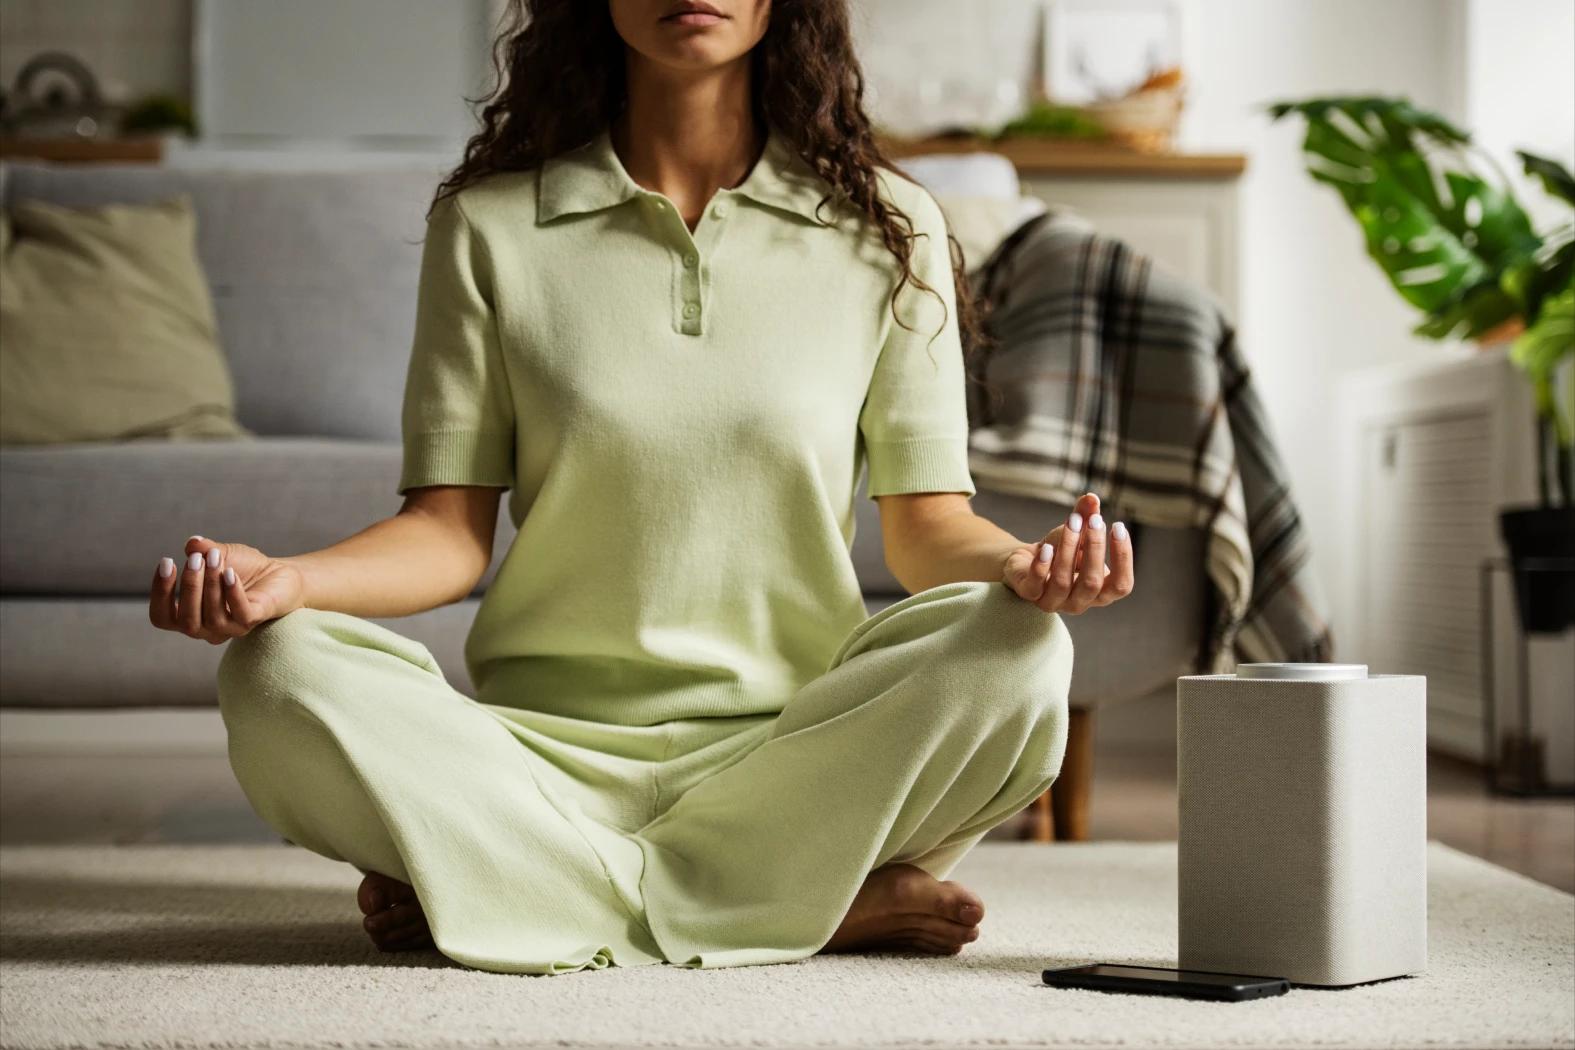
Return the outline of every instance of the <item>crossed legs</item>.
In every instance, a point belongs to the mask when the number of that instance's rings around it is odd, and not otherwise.
[[[1063,624],[994,584],[964,583],[932,588],[877,613],[851,634],[826,672],[794,696],[757,748],[684,794],[666,812],[631,836],[588,829],[557,800],[543,797],[525,750],[476,704],[447,686],[425,648],[369,621],[303,609],[230,643],[220,672],[220,695],[236,774],[260,815],[289,839],[368,874],[358,897],[373,937],[391,948],[430,943],[467,964],[526,973],[665,961],[707,966],[788,960],[816,952],[878,947],[952,953],[977,935],[984,902],[944,876],[985,831],[1019,811],[1053,781],[1064,753],[1071,645]],[[536,901],[495,884],[499,873],[538,880],[556,866],[548,885],[598,884],[579,909],[579,927],[559,916],[547,946],[523,947],[538,938]],[[400,767],[380,760],[377,742],[413,734],[425,745],[406,749],[407,761],[437,769],[450,791],[411,792],[389,783]],[[479,912],[517,919],[509,937],[481,935],[462,894],[499,896]],[[454,820],[456,797],[483,799],[493,790],[506,801],[478,808],[502,814],[506,821]],[[547,826],[522,846],[507,816]],[[490,877],[477,880],[451,863],[458,850]],[[425,847],[420,838],[439,829],[440,849]]]

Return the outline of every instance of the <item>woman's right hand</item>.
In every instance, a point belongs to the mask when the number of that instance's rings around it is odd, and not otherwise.
[[[179,632],[217,645],[250,632],[255,626],[304,606],[302,573],[296,565],[267,556],[255,548],[240,543],[219,543],[200,536],[189,537],[180,563],[165,557],[156,567],[150,595],[150,621],[157,628]]]

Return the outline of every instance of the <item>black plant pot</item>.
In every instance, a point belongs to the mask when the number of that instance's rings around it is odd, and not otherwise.
[[[1501,533],[1508,547],[1513,569],[1517,607],[1523,629],[1530,633],[1560,633],[1575,624],[1575,572],[1568,571],[1575,558],[1575,507],[1539,507],[1505,509],[1500,514]],[[1555,570],[1562,561],[1564,571],[1531,571],[1540,568]]]

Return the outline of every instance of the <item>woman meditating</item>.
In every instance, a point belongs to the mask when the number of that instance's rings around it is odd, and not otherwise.
[[[507,71],[457,169],[439,186],[428,220],[403,410],[400,512],[326,549],[280,558],[228,538],[190,537],[180,566],[164,558],[152,579],[153,624],[227,647],[217,680],[234,772],[257,813],[289,841],[359,868],[365,929],[382,949],[429,947],[473,968],[530,974],[659,962],[710,967],[797,960],[821,951],[884,950],[953,954],[978,936],[984,902],[945,876],[986,831],[1017,813],[1055,780],[1064,752],[1072,647],[1060,616],[1111,603],[1133,588],[1132,546],[1121,524],[1105,527],[1092,494],[1043,538],[1019,539],[971,511],[963,350],[973,324],[961,267],[934,199],[887,164],[873,143],[843,0],[524,0],[499,44]],[[464,648],[477,699],[456,691],[424,645],[374,623],[463,600],[487,572],[503,492],[518,532],[484,596]],[[850,556],[857,480],[866,466],[890,568],[910,596],[868,617]]]

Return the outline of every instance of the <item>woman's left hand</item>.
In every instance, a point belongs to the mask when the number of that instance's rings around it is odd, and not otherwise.
[[[1043,540],[1015,548],[1006,557],[1002,580],[1011,591],[1047,612],[1077,614],[1094,607],[1107,605],[1131,593],[1134,585],[1133,551],[1129,532],[1120,521],[1107,528],[1099,511],[1099,498],[1091,493],[1080,497],[1067,522],[1051,530]]]

